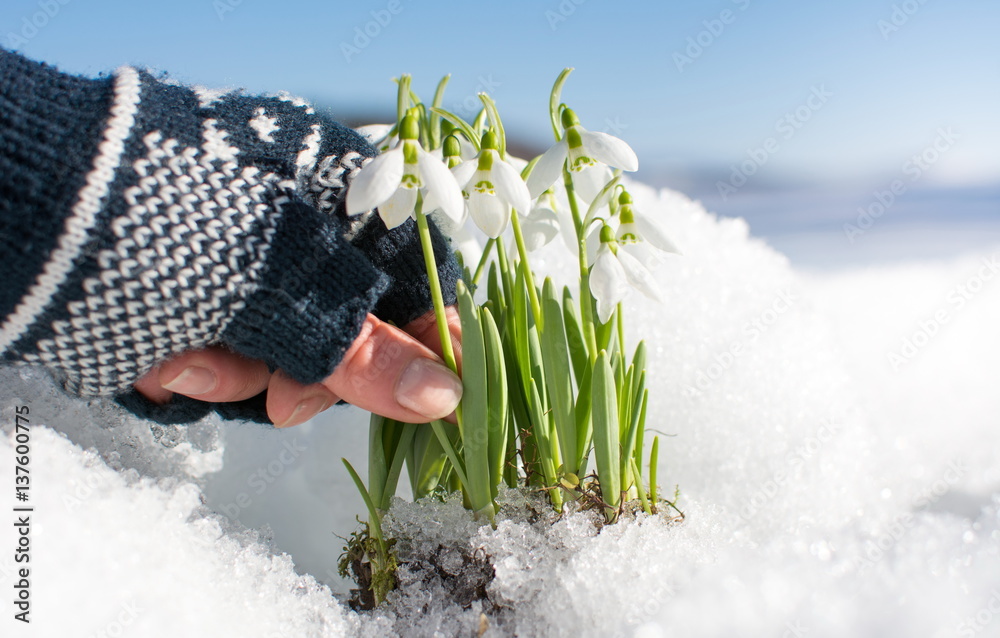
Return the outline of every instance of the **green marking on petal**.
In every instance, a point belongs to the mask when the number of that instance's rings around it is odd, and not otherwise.
[[[491,195],[496,196],[495,188],[492,182],[488,180],[481,180],[474,185],[474,188],[478,193]]]
[[[402,188],[415,189],[420,187],[420,181],[418,176],[413,174],[405,173],[402,178],[400,186]]]

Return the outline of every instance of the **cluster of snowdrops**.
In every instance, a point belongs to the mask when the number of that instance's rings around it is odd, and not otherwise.
[[[622,171],[636,171],[639,163],[633,149],[615,136],[585,129],[574,111],[561,102],[562,87],[572,69],[565,69],[554,84],[548,108],[556,144],[530,162],[508,155],[503,124],[492,98],[481,93],[482,110],[471,123],[440,107],[448,77],[441,81],[430,104],[423,103],[411,89],[409,76],[398,78],[397,123],[362,129],[382,152],[357,174],[347,193],[346,208],[350,216],[376,210],[388,228],[414,218],[418,227],[446,364],[457,373],[427,220],[429,214],[454,241],[465,273],[457,288],[461,326],[463,399],[456,413],[457,427],[445,423],[407,424],[372,415],[367,486],[344,460],[370,511],[364,546],[376,575],[391,573],[394,559],[379,524],[395,492],[405,461],[414,499],[461,490],[466,507],[484,521],[495,522],[500,485],[543,490],[557,512],[571,501],[602,509],[607,522],[614,522],[630,501],[650,513],[667,500],[658,495],[656,474],[659,440],[654,438],[647,458],[643,458],[647,400],[644,342],[627,353],[622,302],[632,287],[657,300],[657,289],[651,270],[664,253],[680,253],[670,239],[637,209],[621,180]],[[549,278],[538,282],[528,255],[560,235],[578,256],[579,284],[558,289]],[[487,240],[482,248],[466,226],[470,218]]]

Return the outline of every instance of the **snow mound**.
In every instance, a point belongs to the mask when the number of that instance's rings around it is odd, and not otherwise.
[[[83,635],[200,636],[479,635],[612,636],[1000,636],[1000,398],[994,369],[1000,357],[1000,251],[947,261],[823,274],[796,273],[785,258],[751,236],[743,220],[719,219],[680,194],[629,184],[638,209],[659,221],[686,254],[665,259],[658,271],[666,303],[656,305],[635,294],[628,299],[630,333],[647,339],[652,390],[648,425],[661,433],[660,482],[664,492],[679,484],[686,521],[670,527],[649,516],[598,530],[586,514],[568,515],[551,527],[514,514],[493,529],[478,527],[455,501],[396,507],[388,527],[419,542],[408,550],[433,555],[444,570],[462,574],[463,564],[451,548],[479,549],[496,569],[485,602],[451,601],[444,582],[416,566],[388,606],[368,615],[351,613],[321,582],[347,589],[331,575],[342,541],[362,507],[338,461],[342,455],[364,468],[365,419],[353,410],[335,410],[289,432],[213,422],[158,431],[105,405],[63,397],[38,372],[0,368],[0,405],[5,433],[11,433],[14,405],[28,404],[38,419],[32,434],[33,564],[33,631],[40,636]],[[540,254],[536,269],[556,277],[574,266],[558,241]],[[7,438],[0,442],[0,476],[13,476],[13,451]],[[9,550],[2,549],[0,588],[12,592]],[[0,627],[14,626],[10,596],[1,596]],[[0,549],[15,546],[11,524],[0,519]]]

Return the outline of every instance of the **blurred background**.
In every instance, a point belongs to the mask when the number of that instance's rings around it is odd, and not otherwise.
[[[551,142],[546,106],[551,83],[564,66],[576,67],[563,95],[589,129],[607,131],[628,141],[640,156],[639,180],[680,190],[721,215],[747,218],[752,232],[782,251],[801,269],[824,269],[880,262],[944,258],[1000,243],[1000,37],[1000,3],[988,0],[846,0],[837,3],[743,0],[614,3],[607,0],[514,0],[472,3],[381,0],[348,3],[245,0],[176,0],[168,2],[61,0],[6,0],[0,7],[0,44],[77,74],[97,75],[123,64],[147,66],[189,83],[302,95],[338,119],[356,123],[388,120],[394,105],[394,75],[412,73],[417,91],[428,98],[441,75],[453,74],[445,107],[471,117],[477,108],[476,91],[487,91],[498,101],[509,134],[520,147],[541,153]]]

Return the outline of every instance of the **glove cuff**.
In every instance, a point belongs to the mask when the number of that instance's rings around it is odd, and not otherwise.
[[[363,254],[344,240],[335,220],[297,201],[292,201],[286,208],[277,226],[265,266],[245,304],[224,331],[221,340],[242,355],[264,361],[270,366],[281,369],[303,384],[318,382],[329,376],[359,333],[367,314],[373,311],[380,297],[389,287],[389,279],[373,267]]]
[[[374,310],[375,315],[398,326],[404,326],[433,308],[433,304],[418,231],[414,221],[410,220],[388,231],[380,219],[374,218],[353,239],[353,245],[362,250],[376,267],[387,274],[391,285]],[[445,305],[453,305],[456,301],[456,283],[461,276],[461,272],[448,240],[437,228],[432,221],[428,219],[438,273]]]

